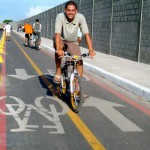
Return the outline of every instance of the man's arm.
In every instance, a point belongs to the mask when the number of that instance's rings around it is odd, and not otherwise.
[[[58,33],[56,33],[55,36],[55,41],[56,53],[60,56],[64,55],[64,51],[62,49],[60,41],[61,35]]]
[[[82,34],[80,28],[78,28],[78,37],[77,41],[79,44],[82,40]]]
[[[96,55],[95,54],[92,44],[92,41],[88,32],[87,34],[86,32],[85,37],[86,41],[89,51],[89,53],[92,59],[94,59],[92,58]]]
[[[55,50],[56,48],[56,53],[60,56],[64,55],[64,53],[62,49],[61,42],[60,43],[62,28],[62,20],[60,15],[62,14],[58,14],[55,21],[55,48],[56,46]]]
[[[60,49],[59,44],[60,46],[60,35],[61,34],[57,33],[55,35],[55,41],[56,51],[59,51]]]
[[[95,55],[94,48],[93,50],[92,42],[89,32],[85,17],[81,14],[80,15],[80,24],[82,31],[83,35],[84,34],[86,41],[89,51],[89,53],[92,59],[93,59],[93,58]]]

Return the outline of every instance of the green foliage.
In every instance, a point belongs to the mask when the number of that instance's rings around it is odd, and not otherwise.
[[[3,23],[6,23],[13,22],[13,20],[4,20]]]

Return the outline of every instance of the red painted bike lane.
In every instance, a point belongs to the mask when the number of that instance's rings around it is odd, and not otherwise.
[[[5,111],[6,109],[6,98],[2,98],[6,96],[6,81],[5,83],[6,79],[6,54],[5,56],[6,52],[5,54],[6,49],[6,45],[5,47],[3,56],[4,62],[2,65],[2,75],[1,73],[2,77],[2,83],[0,83],[0,109]],[[4,150],[8,149],[6,147],[6,116],[0,112],[0,150]]]

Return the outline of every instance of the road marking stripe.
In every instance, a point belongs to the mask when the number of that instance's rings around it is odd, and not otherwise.
[[[84,137],[88,142],[94,150],[105,150],[104,146],[100,143],[100,142],[89,129],[83,122],[78,115],[73,112],[71,110],[67,113],[68,115],[79,130],[82,134]]]
[[[67,114],[76,126],[78,129],[82,134],[89,144],[94,150],[105,150],[104,146],[100,143],[100,142],[89,129],[80,118],[79,116],[70,110]],[[47,86],[52,88],[52,84],[45,78],[42,72],[33,61],[29,56],[18,43],[14,38],[13,35],[12,37],[16,44],[22,52],[26,57],[28,61],[29,61],[32,66],[36,71],[38,74],[39,75],[43,78],[42,79]]]

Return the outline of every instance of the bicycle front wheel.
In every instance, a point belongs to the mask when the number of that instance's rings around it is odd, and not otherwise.
[[[83,102],[83,95],[82,90],[81,77],[77,74],[73,74],[75,75],[71,77],[70,84],[70,88],[71,102],[71,106],[74,112],[78,113],[80,110],[82,106]]]

